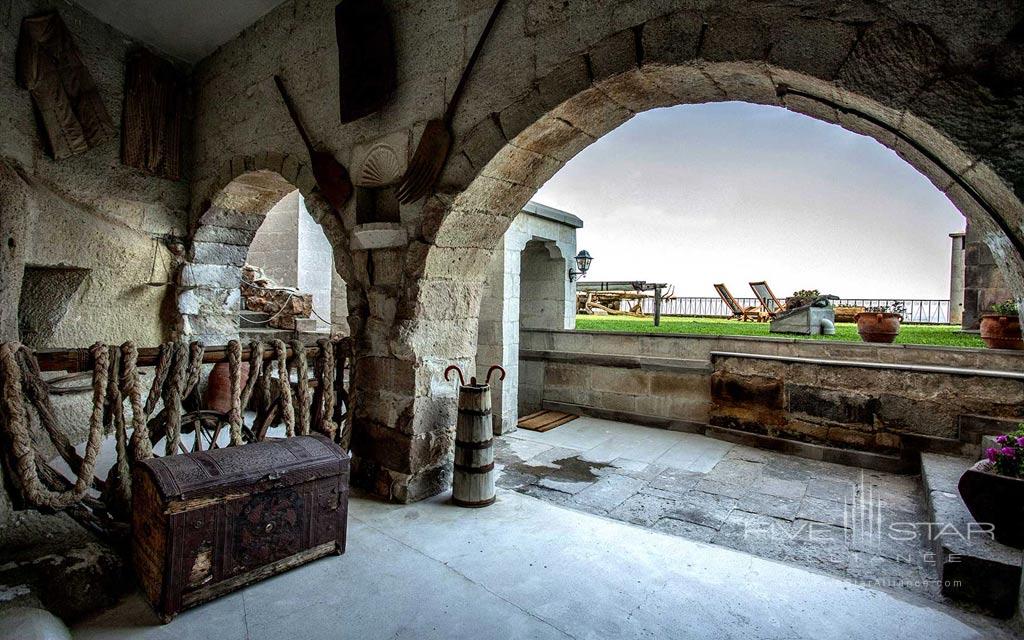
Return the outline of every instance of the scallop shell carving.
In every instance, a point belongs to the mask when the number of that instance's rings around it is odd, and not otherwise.
[[[378,144],[370,150],[365,159],[359,175],[359,185],[372,188],[386,186],[396,183],[400,177],[403,170],[398,154],[394,148],[386,144]]]

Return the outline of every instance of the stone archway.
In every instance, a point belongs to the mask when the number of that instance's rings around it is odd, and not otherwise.
[[[472,361],[474,340],[472,319],[476,317],[479,285],[493,249],[519,210],[545,182],[578,152],[640,111],[679,104],[735,100],[787,108],[874,138],[894,151],[932,181],[973,223],[983,228],[983,235],[1019,300],[1024,301],[1024,226],[1024,208],[1010,187],[980,157],[969,155],[944,135],[906,109],[893,108],[820,79],[764,63],[733,62],[669,65],[637,61],[632,35],[617,49],[627,60],[626,69],[600,79],[548,110],[534,95],[495,117],[486,118],[470,130],[463,142],[462,159],[480,164],[481,170],[455,197],[435,196],[424,207],[441,219],[424,258],[422,278],[418,285],[420,308],[429,300],[459,299],[435,319],[426,314],[416,319],[409,342],[415,352],[427,344],[432,357],[416,359],[416,387],[432,388],[446,361]],[[432,416],[444,415],[450,400],[442,394],[417,396],[416,410]],[[520,127],[504,126],[505,121],[524,123]]]
[[[299,190],[312,217],[323,229],[334,249],[335,265],[347,266],[348,251],[339,251],[341,226],[330,207],[303,176],[309,174],[298,164],[290,171],[277,164],[273,169],[259,168],[244,172],[231,180],[215,193],[196,221],[179,275],[177,307],[180,315],[179,334],[191,340],[200,340],[207,344],[224,344],[229,340],[238,338],[241,270],[254,237],[270,210],[289,194]],[[255,159],[242,160],[241,166],[259,166]],[[290,181],[281,172],[289,173]]]
[[[434,196],[399,210],[402,245],[349,247],[347,235],[358,222],[354,207],[340,213],[345,229],[329,231],[339,269],[350,286],[350,325],[356,347],[353,479],[379,494],[398,501],[417,500],[443,491],[450,477],[455,388],[442,375],[449,364],[473,365],[483,277],[499,238],[539,186],[573,155],[636,113],[659,106],[733,100],[786,107],[876,138],[928,176],[983,232],[1010,285],[1024,300],[1024,225],[1019,192],[1024,193],[1024,167],[1020,160],[1024,113],[1019,12],[986,3],[931,3],[925,10],[913,3],[749,2],[526,0],[507,4],[453,119],[454,144]],[[329,11],[276,12],[253,28],[264,37],[242,37],[209,58],[197,72],[197,148],[193,203],[199,203],[241,173],[263,168],[278,172],[307,194],[312,178],[296,159],[306,156],[278,100],[271,75],[281,73],[303,89],[294,96],[320,141],[354,171],[360,146],[392,134],[413,148],[425,121],[442,113],[451,90],[447,83],[465,67],[468,34],[477,33],[491,7],[427,0],[414,12],[401,7],[395,26],[400,42],[431,42],[431,47],[398,47],[402,79],[394,100],[376,115],[342,125],[328,105],[337,95],[307,53],[282,57],[264,46],[265,38],[303,38],[316,44],[333,22]],[[228,78],[243,81],[246,91],[218,91],[217,87]],[[268,139],[292,155],[257,153]],[[227,127],[225,114],[246,112],[246,122]],[[317,54],[329,65],[329,48],[317,45]]]

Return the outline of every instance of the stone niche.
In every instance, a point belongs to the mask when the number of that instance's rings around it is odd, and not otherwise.
[[[90,273],[90,269],[68,266],[25,266],[18,312],[19,340],[31,348],[46,347],[50,338],[67,313],[74,296]]]

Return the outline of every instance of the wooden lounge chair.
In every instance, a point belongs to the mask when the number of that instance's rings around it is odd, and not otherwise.
[[[765,281],[760,281],[756,282],[750,282],[749,285],[764,311],[766,312],[769,318],[773,318],[777,315],[785,311],[785,306],[775,295]]]
[[[744,321],[763,321],[765,315],[760,306],[743,307],[729,291],[725,284],[715,284],[714,287],[716,291],[732,313],[732,318]]]

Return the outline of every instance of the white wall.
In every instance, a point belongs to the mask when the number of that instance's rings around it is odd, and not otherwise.
[[[297,190],[284,198],[267,213],[250,246],[247,257],[248,264],[261,267],[267,276],[281,286],[296,288],[302,292],[312,294],[314,311],[325,320],[317,319],[317,330],[328,331],[334,312],[332,308],[332,290],[336,288],[344,289],[344,282],[335,288],[334,279],[341,280],[334,270],[332,248],[322,229],[309,214]]]
[[[519,352],[523,257],[523,251],[531,241],[542,247],[548,258],[542,261],[544,267],[535,269],[528,264],[527,280],[536,291],[543,289],[547,300],[545,313],[536,317],[528,312],[528,323],[541,322],[546,329],[572,329],[575,325],[575,284],[568,281],[566,259],[576,254],[576,227],[523,211],[516,217],[497,247],[486,277],[479,319],[478,342],[476,364],[477,376],[481,381],[490,365],[499,364],[507,371],[503,382],[492,379],[492,407],[495,434],[505,433],[514,430],[518,418]],[[559,300],[562,313],[555,312]]]

